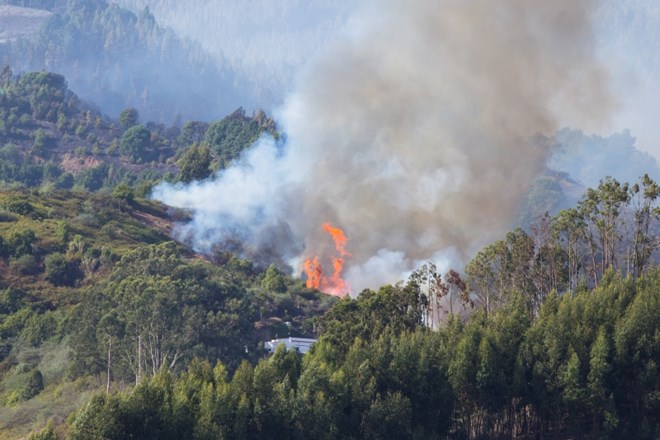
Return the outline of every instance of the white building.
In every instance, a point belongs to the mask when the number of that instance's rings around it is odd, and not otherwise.
[[[308,352],[313,344],[316,342],[316,339],[291,337],[287,338],[279,339],[274,339],[270,341],[265,342],[264,346],[267,351],[271,353],[274,353],[278,346],[282,344],[286,346],[287,350],[294,349],[300,353],[304,354]]]

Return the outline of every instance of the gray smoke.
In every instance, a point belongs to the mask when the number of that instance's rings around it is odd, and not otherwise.
[[[320,226],[327,221],[345,230],[348,240],[347,275],[354,291],[395,281],[421,261],[436,260],[442,269],[462,264],[480,246],[502,233],[515,216],[521,195],[545,164],[547,152],[531,144],[533,134],[555,132],[559,115],[585,119],[606,116],[610,103],[606,87],[606,75],[595,60],[590,17],[597,0],[415,0],[367,0],[351,18],[344,34],[309,63],[277,117],[288,139],[281,145],[263,138],[233,166],[210,181],[184,186],[160,185],[153,196],[171,205],[192,209],[195,219],[181,230],[200,249],[210,249],[214,244],[238,241],[245,256],[275,255],[300,270],[301,259],[324,252],[333,245]]]

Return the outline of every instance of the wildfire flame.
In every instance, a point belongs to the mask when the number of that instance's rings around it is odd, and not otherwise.
[[[332,259],[333,272],[331,276],[324,275],[323,267],[318,257],[311,258],[304,262],[303,268],[307,278],[306,284],[308,288],[313,288],[332,295],[339,296],[343,296],[348,294],[350,290],[350,286],[341,276],[344,263],[344,258],[351,256],[345,249],[347,238],[342,230],[333,226],[326,222],[322,227],[332,238],[335,244],[335,248],[339,255]]]

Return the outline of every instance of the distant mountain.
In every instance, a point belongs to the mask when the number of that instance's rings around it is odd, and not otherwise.
[[[47,11],[30,8],[25,8],[8,5],[0,5],[0,43],[6,43],[22,37],[28,37],[36,34],[44,23],[52,14]]]
[[[40,70],[47,70],[65,75],[71,88],[83,99],[97,103],[105,113],[116,116],[123,108],[136,107],[145,119],[170,124],[183,118],[208,120],[230,112],[244,100],[234,87],[235,77],[231,69],[220,66],[196,44],[180,39],[172,30],[161,27],[147,8],[137,14],[102,0],[0,0],[0,3],[36,8],[22,11],[46,19],[35,34],[34,29],[38,22],[34,19],[28,32],[13,31],[8,37],[0,40],[0,64],[7,64],[16,72]],[[18,16],[21,10],[4,5],[5,19]]]
[[[118,4],[135,12],[149,7],[158,21],[171,28],[179,35],[197,42],[222,65],[230,67],[236,76],[236,82],[247,95],[247,99],[239,104],[248,108],[255,107],[270,108],[280,103],[291,89],[294,79],[305,64],[339,35],[347,21],[350,13],[359,7],[359,2],[352,0],[260,0],[243,1],[229,0],[206,0],[194,2],[194,7],[190,7],[189,2],[177,0],[115,0]]]
[[[546,169],[540,176],[535,179],[521,203],[520,212],[513,226],[521,225],[527,227],[535,222],[547,212],[553,216],[561,210],[576,205],[587,188],[596,188],[602,179],[609,176],[621,182],[637,183],[640,177],[647,174],[656,181],[660,181],[660,167],[654,157],[636,148],[635,139],[628,130],[605,137],[596,135],[587,135],[579,130],[565,128],[560,130],[551,138],[542,140],[545,146],[551,150]]]
[[[654,157],[636,148],[636,140],[628,130],[605,137],[597,135],[586,135],[582,131],[565,128],[557,132],[555,136],[555,148],[548,164],[548,168],[561,172],[565,172],[572,178],[586,187],[597,187],[600,180],[607,176],[611,176],[620,181],[635,182],[643,175],[647,174],[656,181],[660,180],[660,167]]]

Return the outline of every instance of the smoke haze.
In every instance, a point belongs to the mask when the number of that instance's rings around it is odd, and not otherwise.
[[[245,93],[241,102],[234,102],[235,107],[242,106],[249,108],[271,108],[282,103],[286,91],[290,90],[294,74],[311,56],[328,44],[345,24],[349,12],[355,8],[355,0],[253,0],[247,1],[225,0],[117,0],[118,4],[138,12],[147,6],[165,26],[169,26],[179,35],[197,42],[217,60],[219,69],[227,68],[236,73],[236,88]]]
[[[174,206],[190,208],[195,218],[179,232],[203,251],[216,246],[231,248],[262,263],[287,262],[298,272],[303,258],[325,254],[331,246],[320,225],[327,222],[344,229],[348,238],[346,268],[353,292],[397,280],[421,261],[435,260],[441,269],[460,265],[478,248],[501,233],[515,216],[520,197],[545,164],[547,153],[529,142],[535,133],[553,133],[561,114],[571,114],[577,126],[593,117],[606,117],[611,104],[606,85],[607,76],[596,60],[590,19],[597,0],[538,0],[493,2],[489,0],[382,0],[365,2],[349,19],[346,30],[303,69],[277,117],[286,136],[286,143],[263,138],[231,168],[218,174],[213,180],[186,186],[163,185],[155,189],[154,197]]]

